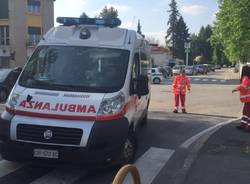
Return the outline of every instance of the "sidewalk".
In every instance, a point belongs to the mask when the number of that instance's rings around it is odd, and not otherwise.
[[[189,172],[186,179],[185,184],[237,184],[250,184],[250,132],[244,132],[243,130],[239,130],[234,127],[240,122],[234,122],[222,128],[209,138],[207,142],[203,147],[200,152],[197,158]]]

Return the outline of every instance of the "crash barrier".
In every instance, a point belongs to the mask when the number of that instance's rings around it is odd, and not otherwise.
[[[119,170],[112,183],[113,184],[123,184],[124,181],[126,177],[129,173],[131,173],[133,181],[133,184],[141,184],[139,171],[138,171],[136,167],[132,165],[126,165],[124,166]]]

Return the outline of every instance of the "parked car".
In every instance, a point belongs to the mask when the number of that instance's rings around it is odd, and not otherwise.
[[[180,72],[180,67],[184,68],[185,70],[185,65],[175,65],[172,70],[173,75],[178,75]]]
[[[206,74],[210,71],[210,67],[209,64],[202,64],[203,68],[204,66],[205,74]]]
[[[207,74],[207,71],[205,67],[203,66],[205,65],[196,65],[196,69],[197,68],[199,74]]]
[[[152,68],[151,71],[152,78],[151,79],[152,81],[151,82],[155,84],[160,84],[164,79],[165,78],[163,74],[160,69],[161,68]]]
[[[193,66],[187,66],[186,65],[185,70],[186,75],[196,75],[197,73],[197,71],[195,67]]]
[[[221,65],[215,65],[215,69],[221,69]]]
[[[22,68],[20,67],[12,69],[0,69],[0,102],[5,102],[7,99],[9,95],[19,76],[22,70]]]
[[[163,67],[167,72],[168,77],[171,76],[173,76],[172,68],[169,66],[165,66]]]
[[[215,65],[213,64],[210,65],[210,70],[214,72],[215,72]]]

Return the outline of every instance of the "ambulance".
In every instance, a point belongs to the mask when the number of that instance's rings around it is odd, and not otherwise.
[[[3,159],[14,161],[29,161],[33,163],[66,164],[80,164],[98,166],[113,164],[124,164],[134,162],[137,146],[137,135],[138,125],[146,123],[150,98],[150,77],[147,71],[151,67],[149,43],[143,37],[132,30],[117,28],[122,22],[118,19],[72,18],[60,17],[56,20],[61,25],[50,30],[43,36],[37,47],[25,66],[6,103],[6,108],[0,118],[0,151]]]

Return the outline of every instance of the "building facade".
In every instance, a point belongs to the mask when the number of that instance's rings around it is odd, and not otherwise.
[[[151,46],[151,57],[153,60],[153,65],[156,66],[168,66],[169,64],[169,62],[172,58],[172,54],[169,49],[162,47],[157,44],[150,44]]]
[[[54,0],[0,0],[0,68],[12,67],[19,66],[23,66],[34,50],[35,47],[41,38],[54,24]]]

